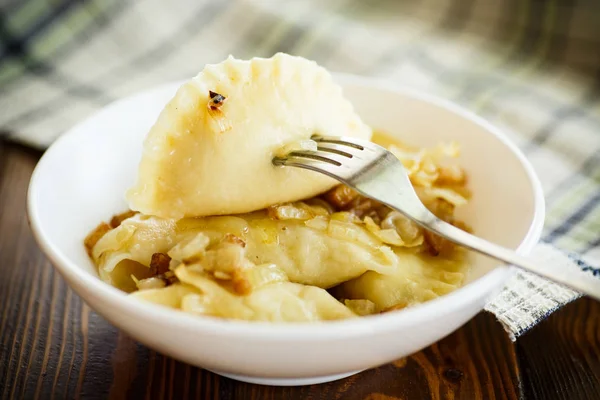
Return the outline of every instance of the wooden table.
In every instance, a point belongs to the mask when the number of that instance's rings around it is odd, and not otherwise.
[[[184,398],[241,399],[407,399],[600,399],[600,304],[588,299],[580,299],[557,312],[513,344],[492,315],[483,312],[450,336],[422,351],[407,358],[333,383],[304,387],[280,388],[240,383],[165,357],[135,342],[88,308],[67,286],[38,248],[28,227],[25,210],[27,184],[40,153],[17,146],[0,142],[0,351],[0,398],[63,398],[135,398],[180,399]]]

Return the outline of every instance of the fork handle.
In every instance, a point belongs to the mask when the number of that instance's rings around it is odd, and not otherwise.
[[[594,298],[600,301],[600,280],[581,270],[574,271],[548,266],[542,266],[534,262],[528,258],[520,255],[514,251],[503,247],[466,232],[436,217],[431,214],[431,218],[425,218],[417,222],[422,225],[441,236],[449,240],[479,253],[518,267],[546,278]]]

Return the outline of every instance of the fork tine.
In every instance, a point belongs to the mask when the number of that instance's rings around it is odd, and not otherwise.
[[[323,162],[337,166],[341,166],[342,165],[349,160],[349,157],[333,152],[317,150],[316,151],[310,150],[295,150],[297,151],[292,151],[285,156],[288,158],[300,158],[311,159]]]
[[[288,156],[284,157],[275,157],[272,161],[275,166],[282,166],[297,167],[314,171],[327,175],[337,180],[342,181],[339,175],[349,168],[345,165],[338,165],[328,162],[322,161],[318,159],[295,156]]]
[[[360,158],[357,153],[361,152],[355,149],[348,146],[344,146],[332,143],[324,142],[318,142],[317,149],[320,151],[328,152],[340,155],[347,158],[351,158],[355,157]]]
[[[328,143],[346,146],[359,150],[364,150],[365,146],[361,143],[355,143],[359,141],[353,138],[341,137],[335,137],[315,135],[310,138],[318,143]]]

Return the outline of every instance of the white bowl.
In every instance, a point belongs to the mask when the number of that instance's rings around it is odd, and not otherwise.
[[[67,132],[48,149],[35,169],[29,188],[28,207],[31,226],[39,244],[68,283],[95,311],[142,343],[172,357],[238,380],[255,383],[279,385],[296,385],[320,383],[337,379],[407,356],[441,339],[462,325],[481,310],[490,297],[498,293],[511,273],[510,269],[488,259],[475,256],[467,284],[455,292],[406,310],[351,320],[318,324],[278,324],[223,320],[193,316],[135,300],[100,280],[83,247],[83,237],[101,221],[126,209],[123,192],[132,184],[141,152],[142,140],[162,108],[175,92],[179,84],[168,84],[113,103]],[[497,129],[482,119],[449,102],[373,80],[337,74],[347,96],[367,123],[414,145],[434,145],[441,141],[456,140],[462,145],[461,163],[467,169],[474,197],[461,216],[474,227],[476,234],[527,254],[537,242],[543,226],[544,204],[541,186],[531,166],[517,148]]]

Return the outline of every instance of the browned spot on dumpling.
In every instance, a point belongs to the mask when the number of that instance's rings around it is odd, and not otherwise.
[[[223,104],[227,99],[227,97],[223,96],[223,95],[213,91],[209,91],[209,95],[210,99],[208,104],[208,108],[213,111],[219,110]]]

